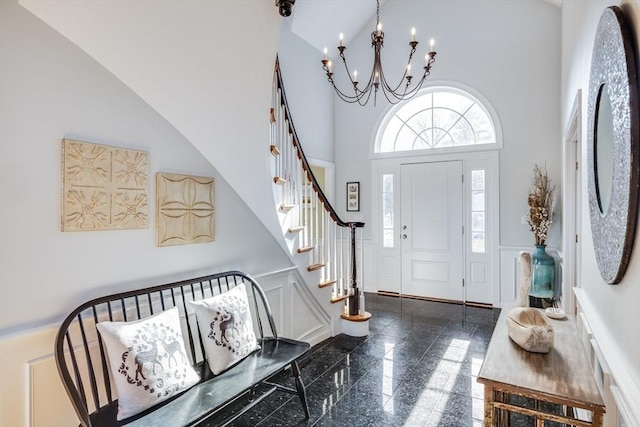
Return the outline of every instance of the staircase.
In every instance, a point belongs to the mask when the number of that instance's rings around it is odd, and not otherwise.
[[[332,319],[332,334],[342,332],[340,314],[365,312],[359,296],[362,279],[356,278],[363,260],[356,252],[356,232],[361,233],[362,224],[345,222],[338,217],[313,177],[294,130],[277,69],[275,78],[257,70],[271,69],[277,48],[281,19],[270,2],[161,2],[154,6],[152,15],[146,4],[138,2],[78,2],[72,1],[48,2],[21,0],[20,4],[70,40],[113,74],[181,133],[209,161],[259,219],[297,266],[295,281],[304,291],[305,297],[314,298]],[[271,155],[265,151],[265,120],[269,107],[273,107],[272,140],[268,142],[275,147]],[[229,16],[242,16],[248,27],[238,33],[236,21]],[[239,51],[236,46],[253,46],[254,50],[250,57]],[[247,179],[247,171],[260,180]],[[234,34],[234,43],[228,43],[229,34]],[[309,203],[302,203],[304,190]],[[271,83],[277,95],[272,98]],[[271,171],[266,157],[271,157]],[[118,27],[117,33],[109,30]],[[220,66],[231,63],[237,66]]]
[[[272,104],[270,111],[270,142],[269,151],[272,156],[272,163],[274,200],[284,235],[293,258],[297,260],[298,265],[309,273],[315,272],[315,282],[308,285],[327,290],[326,297],[334,304],[342,304],[341,317],[345,322],[362,322],[370,319],[370,314],[365,311],[363,290],[358,281],[358,271],[362,269],[363,259],[362,230],[365,224],[361,222],[345,222],[338,215],[319,184],[304,153],[296,132],[286,98],[280,66],[277,58],[273,82]],[[360,235],[360,242],[358,246],[356,234]],[[350,330],[348,323],[343,329]]]

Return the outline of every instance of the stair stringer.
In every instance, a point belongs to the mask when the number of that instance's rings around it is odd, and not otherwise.
[[[320,282],[320,271],[314,271],[310,272],[306,270],[309,263],[309,258],[308,254],[299,254],[295,253],[291,255],[297,267],[296,271],[299,278],[305,284],[304,288],[306,293],[314,298],[330,318],[331,328],[331,337],[342,333],[342,322],[340,316],[343,312],[344,305],[341,303],[335,304],[331,303],[331,288],[319,288],[318,285]]]
[[[287,212],[282,212],[279,208],[282,203],[282,199],[280,186],[273,184],[273,198],[275,210],[277,214],[281,232],[280,236],[275,237],[281,239],[281,245],[284,247],[292,262],[297,268],[297,277],[300,283],[304,284],[305,292],[308,296],[314,298],[319,307],[330,317],[331,331],[331,336],[339,335],[342,331],[342,324],[340,316],[343,312],[343,304],[337,304],[331,303],[331,288],[320,289],[318,286],[321,280],[321,271],[315,271],[309,272],[307,269],[310,263],[310,253],[297,253],[297,249],[302,246],[301,240],[302,238],[302,233],[289,233],[288,230],[292,227],[299,225],[297,221],[299,207],[297,206]],[[271,171],[275,174],[274,162],[272,162]]]

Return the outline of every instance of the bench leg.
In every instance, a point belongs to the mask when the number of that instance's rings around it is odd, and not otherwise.
[[[302,404],[305,413],[306,419],[310,418],[309,410],[306,397],[305,387],[300,376],[300,372],[299,367],[296,360],[291,363],[292,372],[295,382],[296,388]]]

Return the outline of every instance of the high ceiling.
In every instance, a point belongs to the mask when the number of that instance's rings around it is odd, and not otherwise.
[[[363,28],[365,24],[375,17],[376,5],[375,0],[297,0],[291,16],[288,20],[293,32],[321,51],[326,46],[333,46],[337,41],[339,33],[343,32],[345,37],[345,43],[349,43]],[[381,9],[387,0],[380,0]]]
[[[320,51],[326,46],[334,46],[337,41],[339,33],[344,32],[345,43],[349,43],[365,26],[375,18],[376,6],[375,0],[297,0],[293,9],[293,13],[287,20],[293,32]],[[558,7],[562,5],[562,0],[536,0],[548,2]],[[404,1],[402,0],[380,0],[381,11],[386,1]],[[533,1],[531,0],[519,0],[523,1]]]

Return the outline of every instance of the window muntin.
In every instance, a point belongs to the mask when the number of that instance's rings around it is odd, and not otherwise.
[[[394,248],[394,195],[393,186],[394,174],[382,174],[382,197],[383,203],[382,210],[383,222],[382,226],[383,238],[383,248]]]
[[[383,126],[376,149],[376,153],[382,153],[403,151],[436,149],[496,143],[496,131],[492,120],[487,110],[475,97],[464,91],[450,87],[433,87],[396,109]]]

